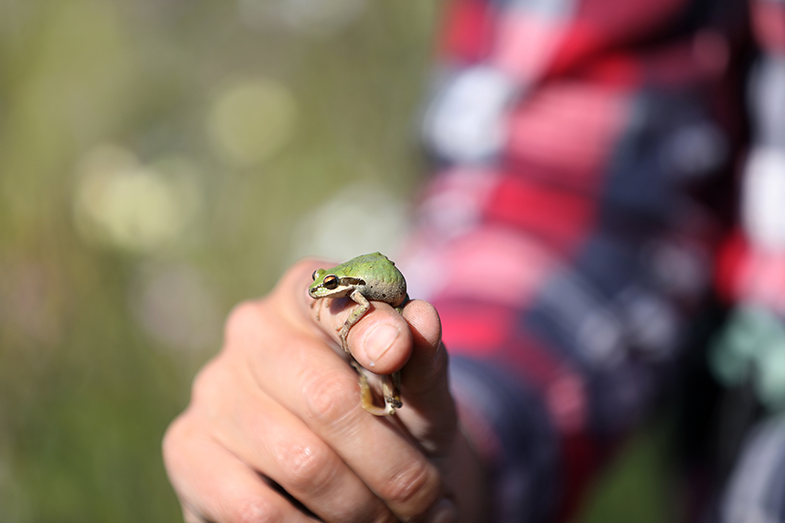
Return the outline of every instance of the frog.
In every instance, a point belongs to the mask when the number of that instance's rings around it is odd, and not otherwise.
[[[343,263],[327,269],[317,269],[312,275],[313,282],[308,289],[309,296],[314,299],[312,306],[322,299],[347,297],[357,304],[343,324],[337,327],[342,349],[349,355],[351,365],[358,371],[362,407],[367,411],[377,416],[391,416],[403,405],[400,396],[400,370],[382,377],[383,407],[375,405],[368,377],[369,371],[359,364],[349,350],[347,339],[350,329],[370,310],[370,301],[380,301],[390,304],[398,313],[402,313],[403,307],[409,300],[405,278],[392,260],[378,252],[355,257]]]

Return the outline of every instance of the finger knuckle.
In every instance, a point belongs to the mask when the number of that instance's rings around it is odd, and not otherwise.
[[[352,384],[345,375],[336,373],[328,373],[321,369],[309,367],[303,370],[302,377],[302,389],[304,394],[305,412],[307,419],[332,429],[340,427],[351,421],[352,417],[356,415],[356,407],[359,403],[355,394],[350,393],[355,390]]]
[[[415,461],[408,466],[393,474],[380,492],[382,498],[396,505],[414,505],[415,510],[420,509],[424,510],[436,495],[439,487],[437,474],[427,462],[421,461]]]
[[[347,523],[386,523],[399,522],[399,518],[395,517],[383,504],[378,508],[369,509],[366,507],[352,502],[352,500],[348,500],[342,504],[342,506],[336,507],[332,514],[334,520]]]
[[[205,406],[214,402],[216,398],[219,398],[222,390],[225,390],[224,383],[226,378],[219,362],[220,355],[207,363],[196,375],[193,381],[191,389],[191,407],[196,406]]]
[[[283,514],[279,507],[267,500],[259,497],[253,497],[247,499],[241,500],[234,504],[227,518],[233,523],[275,523],[284,521]]]
[[[402,521],[388,510],[384,509],[383,511],[379,511],[378,515],[372,516],[367,520],[375,523],[395,523]],[[362,519],[357,521],[363,521]]]
[[[183,512],[183,517],[184,523],[204,523],[205,520],[190,510],[184,507]]]
[[[192,383],[191,391],[192,399],[201,395],[203,391],[209,393],[210,389],[213,388],[213,383],[217,373],[215,366],[215,360],[212,360],[198,371]]]
[[[261,318],[261,303],[257,301],[246,300],[236,305],[229,313],[224,326],[225,340],[227,343],[232,340],[243,339],[247,337],[253,333],[253,326],[257,324]]]
[[[165,432],[161,443],[162,455],[166,469],[170,471],[176,467],[178,463],[182,461],[184,450],[184,443],[189,441],[189,432],[187,416],[185,414],[181,414],[173,420]]]
[[[162,439],[162,451],[164,458],[171,455],[178,447],[178,441],[182,432],[181,426],[182,424],[182,416],[179,416],[174,419],[165,432]]]
[[[288,490],[303,492],[307,492],[312,495],[319,495],[327,489],[331,483],[337,470],[329,450],[325,445],[312,442],[298,442],[282,447],[281,451],[286,456],[287,476],[284,482]]]

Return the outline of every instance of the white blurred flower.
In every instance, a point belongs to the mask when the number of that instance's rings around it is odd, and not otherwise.
[[[297,103],[288,88],[275,80],[262,78],[244,81],[231,85],[218,94],[209,115],[207,129],[213,145],[226,161],[239,166],[251,165],[265,161],[278,152],[292,138],[297,118]]]
[[[157,248],[175,239],[192,219],[200,206],[200,192],[194,175],[195,167],[188,161],[181,158],[168,158],[154,164],[141,165],[130,150],[115,146],[101,146],[88,153],[79,165],[74,204],[74,215],[78,231],[90,241],[134,252],[146,252]]]
[[[295,33],[307,36],[320,37],[330,36],[337,33],[346,27],[360,15],[367,4],[367,0],[239,0],[239,12],[241,20],[253,26],[265,26],[271,19],[276,23]]]
[[[293,238],[291,259],[312,255],[338,260],[348,259],[361,254],[378,251],[391,255],[397,251],[403,238],[409,223],[408,206],[380,186],[369,184],[360,184],[342,188],[335,196],[302,218],[296,226]]]

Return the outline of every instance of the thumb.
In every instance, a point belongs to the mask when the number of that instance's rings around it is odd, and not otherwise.
[[[448,454],[457,431],[457,415],[454,401],[450,392],[448,380],[448,355],[441,340],[441,326],[437,310],[430,304],[421,300],[413,300],[406,305],[403,312],[404,318],[410,326],[413,337],[413,344],[411,356],[401,372],[402,378],[402,395],[405,408],[399,411],[400,420],[430,456],[438,458]]]

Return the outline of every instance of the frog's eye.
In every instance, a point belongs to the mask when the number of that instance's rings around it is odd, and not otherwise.
[[[316,281],[315,280],[317,279],[317,275],[319,271],[319,268],[312,273],[312,280]]]
[[[327,275],[323,281],[323,285],[326,289],[331,290],[336,289],[339,283],[339,278],[334,275]]]

